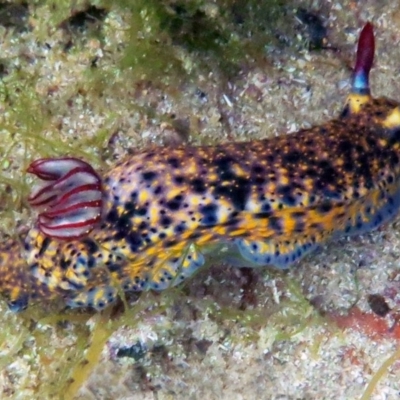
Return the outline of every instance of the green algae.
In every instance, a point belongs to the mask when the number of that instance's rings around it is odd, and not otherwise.
[[[129,37],[125,53],[121,60],[121,67],[131,69],[134,79],[148,79],[166,86],[185,76],[193,78],[200,73],[219,73],[227,79],[238,73],[240,68],[247,64],[263,62],[265,47],[277,42],[273,33],[274,29],[285,20],[285,11],[291,8],[289,1],[218,1],[214,2],[202,0],[176,1],[140,0],[132,2],[119,0],[105,3],[109,8],[112,4],[130,15]]]

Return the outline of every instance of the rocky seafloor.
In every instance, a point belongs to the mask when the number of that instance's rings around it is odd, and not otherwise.
[[[324,122],[338,114],[348,94],[358,32],[367,20],[375,24],[376,58],[371,78],[372,94],[400,99],[400,1],[139,1],[91,2],[44,1],[0,3],[0,200],[0,229],[4,238],[32,225],[34,217],[25,202],[33,181],[24,173],[30,161],[43,156],[75,155],[87,160],[101,170],[139,148],[180,143],[210,144],[276,136]],[[0,397],[6,399],[361,399],[385,400],[400,398],[399,329],[398,323],[400,234],[398,218],[375,232],[329,243],[286,273],[267,269],[239,269],[222,262],[212,264],[180,287],[158,294],[145,292],[138,300],[127,298],[128,308],[121,303],[99,314],[86,310],[65,310],[62,303],[34,305],[18,315],[10,312],[4,300],[0,302]]]

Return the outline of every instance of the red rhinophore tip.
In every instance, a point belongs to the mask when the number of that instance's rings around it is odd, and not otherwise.
[[[102,190],[100,177],[88,163],[72,157],[50,158],[37,160],[30,164],[27,171],[35,175],[43,181],[33,189],[28,199],[31,206],[39,209],[38,227],[40,231],[49,237],[64,240],[78,239],[91,231],[101,218],[102,200]]]
[[[359,92],[361,91],[365,91],[369,92],[369,73],[372,67],[375,51],[375,42],[374,38],[373,25],[369,22],[367,22],[361,32],[358,43],[356,60],[356,64],[354,69],[353,86],[353,91]]]

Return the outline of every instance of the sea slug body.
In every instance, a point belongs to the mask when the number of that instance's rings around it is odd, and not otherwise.
[[[70,307],[87,306],[100,310],[115,300],[119,291],[161,290],[184,281],[202,266],[210,253],[224,249],[228,260],[241,265],[286,268],[331,238],[371,231],[395,216],[400,206],[400,106],[398,102],[383,98],[373,99],[369,93],[368,77],[374,54],[374,39],[372,25],[367,23],[360,36],[352,91],[340,116],[324,124],[272,139],[198,147],[182,146],[147,150],[119,162],[100,178],[88,164],[73,158],[36,160],[28,170],[46,182],[34,190],[30,199],[32,206],[45,208],[39,212],[38,225],[30,231],[22,244],[10,239],[0,246],[0,290],[13,310],[20,311],[31,302],[62,296]]]

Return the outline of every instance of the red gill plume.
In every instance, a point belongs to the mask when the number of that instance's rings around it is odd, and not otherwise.
[[[32,192],[28,199],[30,205],[39,211],[38,222],[38,227],[41,232],[49,237],[62,240],[73,240],[84,236],[89,233],[100,220],[102,205],[102,190],[101,179],[94,169],[86,162],[72,157],[63,157],[61,158],[47,158],[36,160],[28,167],[27,172],[35,175],[43,181],[33,188]]]

